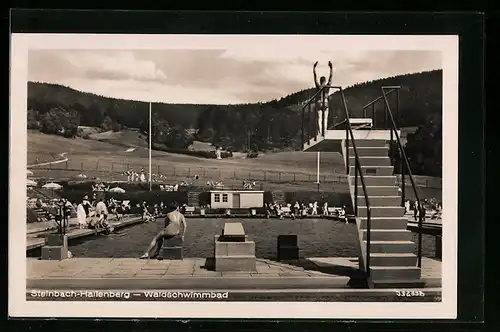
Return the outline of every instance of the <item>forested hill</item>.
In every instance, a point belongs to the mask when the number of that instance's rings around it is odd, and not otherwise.
[[[94,126],[98,127],[102,125],[105,118],[109,117],[111,121],[114,125],[136,128],[141,128],[145,123],[147,126],[149,107],[148,103],[130,100],[116,99],[85,92],[78,91],[71,88],[55,84],[31,82],[28,82],[28,109],[33,110],[37,118],[53,109],[65,110],[69,113],[76,113],[79,118],[79,125],[86,126]],[[159,114],[161,118],[167,121],[173,125],[178,125],[184,128],[193,128],[193,125],[197,123],[198,115],[208,106],[204,105],[176,104],[154,103],[153,108],[154,112]]]
[[[220,105],[207,107],[199,117],[197,126],[199,139],[212,142],[219,145],[239,150],[249,146],[253,150],[257,149],[286,148],[296,149],[299,143],[301,124],[300,106],[315,93],[315,89],[310,88],[267,103],[232,106],[224,106]],[[441,114],[442,106],[442,70],[403,75],[357,84],[344,90],[351,117],[358,117],[362,115],[362,107],[381,95],[381,86],[396,85],[401,86],[400,101],[401,127],[416,127],[427,123],[429,116]],[[345,117],[345,112],[338,91],[332,97],[329,123],[341,122]],[[383,103],[377,103],[375,110],[378,119],[376,126],[383,118]]]

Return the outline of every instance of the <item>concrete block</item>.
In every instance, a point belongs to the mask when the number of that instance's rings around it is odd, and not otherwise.
[[[242,272],[246,271],[251,272],[256,271],[256,256],[215,256],[215,271],[220,272],[240,271]]]
[[[255,242],[253,241],[246,241],[244,242],[227,242],[227,255],[230,256],[255,256]]]
[[[226,256],[228,255],[227,242],[224,242],[216,241],[214,245],[215,251],[215,256]]]
[[[237,242],[241,242],[245,241],[245,234],[243,226],[241,223],[226,223],[223,230],[222,235],[221,241]]]
[[[298,246],[298,236],[296,235],[279,235],[278,238],[278,247],[282,247],[283,246],[287,247],[291,246],[296,247]]]
[[[169,239],[164,239],[163,247],[182,247],[183,245],[182,237],[181,236],[177,236]]]
[[[159,257],[163,258],[165,260],[183,260],[183,247],[162,247],[159,253]]]
[[[278,248],[277,255],[277,260],[280,261],[291,260],[295,260],[299,259],[299,248],[296,246],[283,246]]]
[[[49,246],[62,246],[66,248],[68,248],[68,237],[67,235],[53,234],[47,234],[46,237],[46,244]]]
[[[45,246],[41,248],[41,259],[44,260],[62,260],[68,258],[68,252],[67,247],[61,246]]]

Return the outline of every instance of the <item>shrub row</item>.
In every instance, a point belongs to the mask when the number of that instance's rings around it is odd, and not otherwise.
[[[153,149],[162,151],[170,153],[182,154],[187,155],[204,158],[211,159],[215,159],[216,157],[215,151],[196,151],[185,149],[178,149],[165,147],[164,145],[158,144],[153,143]],[[233,156],[232,152],[224,151],[221,152],[221,157],[224,158],[232,157]]]

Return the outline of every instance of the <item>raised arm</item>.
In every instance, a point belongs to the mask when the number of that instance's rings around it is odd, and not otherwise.
[[[330,72],[328,81],[328,85],[331,86],[333,74],[333,67],[331,62],[329,60],[328,66],[329,64]]]
[[[315,86],[317,87],[321,86],[320,85],[317,78],[316,69],[318,62],[317,60],[313,66],[313,71]]]

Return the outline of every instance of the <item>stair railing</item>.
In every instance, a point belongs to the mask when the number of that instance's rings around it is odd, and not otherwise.
[[[354,182],[354,213],[357,218],[358,214],[358,175],[362,187],[367,211],[366,238],[367,245],[366,246],[366,261],[365,266],[367,277],[370,277],[371,232],[371,217],[372,213],[363,173],[360,163],[354,135],[350,120],[348,108],[343,89],[339,88],[345,114],[346,132],[345,146],[346,154],[346,173],[349,177],[350,170],[349,151],[349,138],[351,139],[355,160],[354,171],[355,169]]]
[[[349,141],[351,138],[355,160],[354,171],[354,213],[357,218],[358,214],[358,177],[361,184],[367,210],[366,239],[366,257],[365,266],[367,278],[370,274],[371,233],[371,218],[372,212],[363,174],[355,141],[353,130],[350,121],[349,113],[347,104],[343,89],[339,86],[323,86],[316,91],[303,105],[301,114],[302,120],[301,138],[302,148],[304,149],[306,141],[308,144],[312,138],[316,142],[319,131],[325,137],[327,119],[325,119],[325,111],[323,107],[322,112],[322,116],[321,131],[318,130],[317,112],[311,106],[321,92],[325,89],[329,89],[338,90],[340,93],[345,114],[346,132],[345,146],[346,152],[346,173],[349,177],[350,170],[349,151]],[[330,97],[332,94],[328,96],[328,103],[330,103]]]
[[[303,105],[301,111],[302,124],[301,133],[301,140],[302,150],[305,146],[305,143],[310,141],[313,138],[316,143],[319,132],[324,138],[327,129],[326,126],[328,119],[325,119],[325,110],[326,109],[322,108],[322,119],[321,128],[318,128],[318,113],[315,109],[313,102],[317,99],[319,94],[325,89],[341,90],[341,86],[332,86],[326,85],[319,88]],[[326,98],[328,98],[328,105],[330,102],[330,95]]]
[[[416,184],[404,149],[397,129],[398,127],[394,118],[387,96],[396,91],[397,101],[397,105],[398,123],[399,121],[399,86],[381,86],[382,96],[378,98],[363,108],[363,114],[365,114],[365,108],[372,106],[374,108],[375,103],[380,100],[384,100],[384,117],[389,118],[391,138],[391,146],[393,141],[393,135],[395,136],[400,158],[401,185],[402,195],[401,205],[404,206],[405,200],[405,173],[407,172],[416,198],[418,211],[418,243],[417,266],[421,268],[422,258],[422,232],[423,234],[422,226],[424,216],[421,201],[419,197]],[[390,90],[387,93],[386,90]]]

